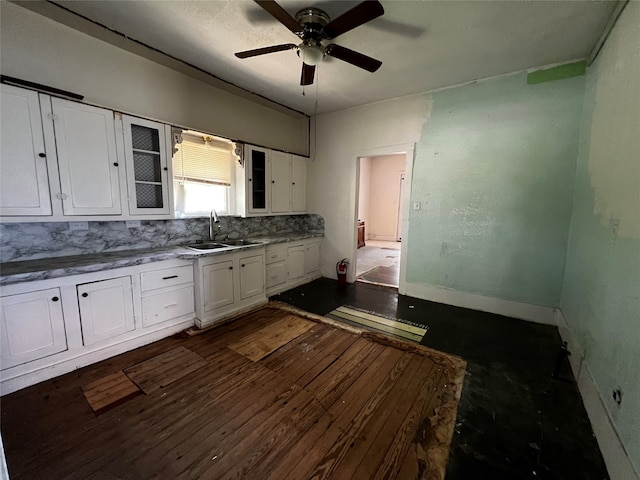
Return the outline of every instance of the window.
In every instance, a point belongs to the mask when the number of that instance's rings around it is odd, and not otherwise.
[[[180,218],[195,216],[208,216],[210,211],[214,208],[218,213],[227,214],[231,213],[232,185],[232,170],[235,146],[232,142],[196,132],[186,131],[181,134],[182,142],[176,144],[173,159],[173,169],[176,216]]]

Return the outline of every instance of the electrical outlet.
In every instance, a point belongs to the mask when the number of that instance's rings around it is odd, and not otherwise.
[[[69,222],[69,229],[73,231],[76,230],[88,230],[88,222]]]
[[[139,220],[129,220],[125,221],[126,228],[140,228],[141,226],[141,221]]]

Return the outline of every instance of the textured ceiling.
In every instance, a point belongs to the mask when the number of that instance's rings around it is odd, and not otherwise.
[[[304,89],[299,85],[301,62],[293,50],[240,60],[235,57],[234,52],[282,43],[299,43],[298,38],[253,2],[245,0],[183,1],[88,1],[77,0],[54,2],[72,11],[200,68],[236,85],[308,114],[318,113],[327,112],[385,99],[417,93],[519,70],[587,57],[603,31],[616,2],[587,1],[423,1],[381,0],[385,10],[385,15],[330,41],[381,60],[384,65],[374,74],[327,56],[316,71],[316,83]],[[280,0],[280,4],[293,16],[302,7],[314,6],[321,8],[334,18],[360,2],[350,1],[318,1]]]

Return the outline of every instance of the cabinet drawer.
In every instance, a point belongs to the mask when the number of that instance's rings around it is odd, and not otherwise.
[[[267,289],[281,284],[286,281],[286,271],[285,262],[280,262],[266,266],[266,283]]]
[[[141,273],[141,289],[143,292],[165,287],[193,282],[193,267],[189,265]]]
[[[194,291],[192,286],[170,291],[165,293],[147,296],[142,299],[143,319],[143,327],[146,327],[161,323],[171,319],[194,313]]]
[[[286,247],[284,246],[279,247],[267,248],[266,253],[265,263],[268,265],[277,262],[286,260]]]

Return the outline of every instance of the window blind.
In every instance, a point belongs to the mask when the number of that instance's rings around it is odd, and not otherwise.
[[[173,155],[173,166],[174,178],[187,182],[193,182],[227,186],[231,186],[231,159],[233,144],[212,140],[205,142],[201,136],[182,134],[183,142],[176,145],[177,152]]]

